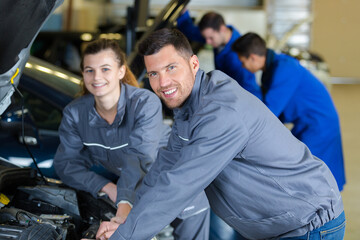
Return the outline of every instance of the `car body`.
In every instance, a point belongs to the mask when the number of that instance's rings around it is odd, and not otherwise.
[[[58,129],[61,122],[63,108],[81,94],[81,78],[75,74],[35,57],[30,56],[28,61],[25,66],[18,88],[22,96],[18,93],[14,93],[12,102],[8,109],[1,115],[0,124],[0,156],[6,159],[13,164],[22,167],[30,167],[35,168],[38,166],[42,174],[46,177],[58,179],[53,166],[53,160],[58,146],[60,142],[58,133]],[[93,166],[92,169],[98,173],[114,181],[118,178],[100,166]],[[24,106],[24,137],[22,127],[22,106]]]
[[[18,86],[23,98],[16,92],[13,96],[13,101],[7,110],[1,115],[0,126],[0,140],[2,143],[0,147],[0,156],[8,160],[12,163],[24,167],[28,166],[35,167],[32,158],[23,142],[24,139],[43,174],[48,177],[56,178],[52,162],[57,148],[59,144],[58,129],[61,121],[63,108],[74,99],[81,89],[81,77],[34,57],[30,57],[26,64]],[[22,136],[22,100],[24,103],[24,119],[25,127],[24,136]]]

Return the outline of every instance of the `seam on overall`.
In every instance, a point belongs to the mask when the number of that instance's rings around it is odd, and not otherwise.
[[[343,223],[338,226],[334,227],[334,228],[322,231],[319,232],[322,234],[326,234],[330,233],[335,232],[342,228],[346,225],[346,219]]]

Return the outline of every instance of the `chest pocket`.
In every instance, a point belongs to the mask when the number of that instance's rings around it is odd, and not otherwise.
[[[100,144],[94,143],[85,143],[85,142],[83,143],[86,150],[89,154],[91,160],[92,158],[92,164],[99,165],[104,165],[104,162],[106,162],[108,158],[108,147]]]

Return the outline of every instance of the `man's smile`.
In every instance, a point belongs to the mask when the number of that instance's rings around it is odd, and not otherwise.
[[[173,89],[169,89],[161,92],[163,93],[165,97],[172,97],[176,94],[177,90],[177,88],[171,88]]]

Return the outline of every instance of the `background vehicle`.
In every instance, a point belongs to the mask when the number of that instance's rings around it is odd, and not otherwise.
[[[0,156],[7,159],[11,162],[20,166],[30,166],[35,167],[33,161],[24,144],[25,141],[44,175],[48,177],[57,177],[52,166],[53,157],[59,144],[59,139],[57,131],[61,121],[63,108],[71,101],[73,100],[80,91],[80,77],[73,74],[60,68],[33,57],[30,57],[25,67],[19,83],[18,88],[23,96],[23,100],[17,92],[12,97],[12,103],[6,111],[1,115],[0,126]],[[24,138],[22,135],[22,104],[24,104],[24,124],[25,130]]]

